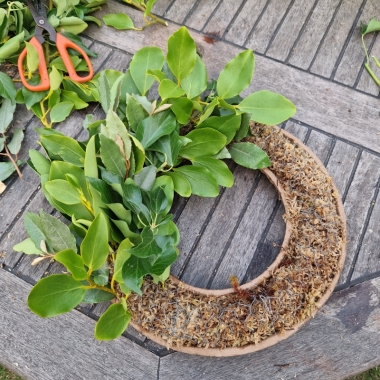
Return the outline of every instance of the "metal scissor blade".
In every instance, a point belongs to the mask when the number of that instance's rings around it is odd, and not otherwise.
[[[39,0],[34,0],[36,1],[31,0],[27,0],[28,7],[36,23],[41,18],[46,18],[47,16],[46,8],[44,2]]]

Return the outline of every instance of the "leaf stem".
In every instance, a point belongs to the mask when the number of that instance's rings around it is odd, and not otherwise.
[[[131,5],[144,13],[145,13],[146,8],[147,7],[136,3],[131,0],[124,0],[124,2],[130,5]],[[147,16],[151,18],[156,21],[154,23],[158,22],[159,23],[165,26],[168,26],[167,22],[151,13],[150,12]],[[145,21],[145,17],[144,15],[144,19]]]
[[[8,156],[8,157],[14,166],[20,178],[24,177],[23,176],[18,166],[16,161],[13,158],[11,154],[8,149],[7,145],[4,142],[4,147],[6,152],[6,156]],[[17,155],[16,158],[17,160]]]
[[[379,87],[380,85],[380,81],[370,67],[368,63],[367,63],[364,65],[366,69],[372,78]]]

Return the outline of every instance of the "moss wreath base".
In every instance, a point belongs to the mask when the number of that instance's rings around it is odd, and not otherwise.
[[[253,352],[272,345],[292,335],[324,305],[336,285],[344,262],[346,233],[344,209],[337,190],[331,178],[317,157],[295,137],[280,129],[256,124],[250,126],[253,136],[248,139],[266,151],[273,165],[262,171],[278,189],[285,207],[286,234],[279,255],[267,271],[249,283],[235,289],[209,290],[192,287],[171,276],[164,284],[157,285],[147,279],[142,287],[143,297],[133,294],[128,298],[128,307],[133,316],[132,326],[157,343],[186,353],[210,356],[232,356]]]

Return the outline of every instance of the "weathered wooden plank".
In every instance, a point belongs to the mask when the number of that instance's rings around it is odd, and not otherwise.
[[[371,218],[368,225],[358,256],[354,271],[352,277],[353,280],[367,276],[380,271],[380,255],[379,251],[380,241],[379,227],[380,215],[380,199],[378,195],[376,202],[371,203],[370,207],[373,208]]]
[[[337,60],[352,27],[354,21],[359,10],[363,0],[344,0],[341,5],[319,49],[316,57],[311,67],[311,72],[329,78],[337,64]]]
[[[314,5],[315,1],[311,1],[295,0],[290,9],[268,50],[266,54],[267,55],[281,61],[285,62],[290,53],[293,46],[302,28],[306,21],[308,16]]]
[[[292,0],[284,0],[282,1],[271,1],[268,5],[266,9],[260,20],[255,27],[252,34],[246,42],[246,46],[257,52],[261,53],[265,53],[269,43],[277,27],[280,23],[287,10],[288,7]]]
[[[340,380],[364,371],[380,363],[380,351],[373,348],[379,346],[380,342],[379,322],[380,318],[380,279],[375,279],[334,294],[320,312],[296,333],[286,340],[264,350],[243,356],[224,358],[211,358],[175,353],[162,358],[160,362],[159,378],[167,380],[182,379],[182,380],[193,379],[211,380],[216,379],[258,380],[267,379],[288,379],[299,378],[303,380],[315,380],[319,379]]]
[[[329,173],[332,177],[335,184],[341,196],[344,194],[359,151],[359,149],[353,146],[343,142],[339,140],[337,140],[333,151],[330,157],[329,161],[327,165],[327,169]]]
[[[322,130],[351,141],[375,151],[380,151],[380,135],[377,135],[378,129],[378,100],[364,94],[351,90],[340,85],[309,74],[264,57],[256,56],[256,66],[254,79],[251,86],[242,94],[245,95],[255,90],[266,89],[281,93],[291,99],[297,106],[296,119]],[[88,28],[88,33],[98,40],[111,44],[130,53],[134,53],[140,48],[147,45],[156,45],[166,50],[166,42],[169,36],[179,27],[171,24],[166,28],[159,26],[154,26],[141,33],[132,31],[124,32],[111,30],[111,28],[104,28],[100,30],[92,26]],[[204,48],[203,58],[209,71],[209,78],[216,78],[229,59],[230,59],[242,50],[225,42],[218,42],[213,45],[204,43],[202,34],[192,31],[192,36],[200,46]],[[110,0],[107,7],[96,15],[100,16],[106,13],[116,13],[122,10],[122,4],[118,4]],[[345,133],[348,127],[350,134]]]
[[[243,46],[250,32],[259,18],[264,8],[268,2],[268,0],[260,0],[256,1],[247,1],[225,35],[225,39],[234,43],[238,45]]]
[[[308,69],[311,63],[321,41],[335,12],[340,0],[332,0],[328,1],[319,1],[314,9],[310,18],[301,35],[299,40],[290,54],[290,57],[288,61],[290,64],[303,69]]]
[[[111,342],[101,342],[94,339],[93,334],[95,321],[76,311],[51,319],[43,319],[31,313],[26,306],[26,298],[31,286],[10,273],[0,269],[0,334],[1,363],[29,380],[54,380],[91,378],[96,379],[157,379],[158,357],[136,344],[123,337]]]
[[[124,72],[127,68],[132,58],[131,54],[126,54],[119,51],[113,51],[111,55],[109,57],[106,62],[103,63],[103,69],[111,69],[120,71]]]
[[[278,192],[264,175],[260,181],[258,186],[242,218],[227,250],[218,268],[211,287],[215,289],[221,289],[230,287],[229,280],[231,275],[234,275],[241,281],[245,275],[248,267],[251,262],[256,250],[258,244],[273,212],[278,196]],[[219,236],[224,232],[220,231]]]
[[[345,281],[349,280],[348,276],[351,269],[355,263],[353,262],[363,230],[365,221],[373,200],[380,174],[380,158],[365,152],[363,152],[345,201],[345,210],[347,218],[347,252],[345,264],[343,268],[340,283],[344,283]]]
[[[185,25],[196,30],[202,30],[210,16],[221,1],[203,0],[198,3],[191,13],[188,18],[185,22]]]
[[[237,167],[234,172],[235,182],[233,187],[225,190],[221,198],[217,207],[213,211],[210,220],[194,250],[190,260],[185,269],[181,278],[185,282],[198,287],[207,287],[209,280],[215,269],[215,267],[220,259],[239,220],[250,199],[253,188],[258,172],[240,167]],[[188,223],[192,223],[189,219]],[[183,218],[186,218],[186,213]]]
[[[13,246],[18,243],[27,238],[26,232],[24,228],[23,214],[17,215],[17,220],[14,224],[12,228],[0,241],[1,250],[4,254],[3,263],[12,268],[13,268],[20,259],[23,254],[21,252],[17,252],[13,251]],[[26,208],[24,212],[33,212],[38,213],[41,209],[48,213],[52,212],[52,208],[43,195],[42,191],[39,191]],[[2,213],[0,217],[4,217]]]
[[[172,2],[172,0],[160,0],[155,3],[152,10],[153,14],[166,17],[166,11],[168,7]]]
[[[174,3],[167,12],[166,11],[165,17],[173,21],[181,24],[183,22],[187,15],[193,7],[196,2],[196,0],[176,0]]]
[[[183,266],[187,260],[188,255],[192,254],[192,247],[197,240],[201,233],[202,227],[211,212],[216,200],[213,198],[203,198],[195,196],[192,196],[188,201],[177,222],[177,224],[181,237],[180,243],[178,247],[181,253],[178,259],[173,265],[171,269],[172,274],[178,277],[181,273]]]
[[[367,93],[377,96],[379,95],[379,87],[374,81],[366,70],[364,69],[361,74],[360,79],[356,88]],[[380,38],[378,33],[374,45],[369,53],[370,57],[374,56],[380,58]],[[370,58],[370,62],[369,64],[372,70],[379,75],[379,69],[376,65],[374,61]],[[362,50],[362,51],[364,55],[364,50]]]
[[[313,130],[310,135],[307,141],[307,145],[316,155],[322,162],[323,163],[325,163],[327,158],[330,151],[331,146],[333,139],[325,134],[319,133]]]
[[[354,85],[357,79],[359,72],[362,67],[365,56],[364,51],[362,46],[360,22],[358,22],[354,32],[346,48],[334,77],[334,80],[347,85],[352,86]],[[380,2],[376,0],[368,0],[360,16],[360,21],[367,24],[371,18],[372,18],[376,15],[380,14]],[[373,38],[373,35],[367,35],[364,41],[368,44]]]
[[[299,124],[294,121],[287,121],[284,129],[286,130],[294,136],[298,138],[299,140],[304,141],[306,137],[308,132],[308,128]]]
[[[232,20],[235,14],[238,10],[243,0],[239,0],[231,1],[222,0],[222,1],[219,7],[212,16],[203,30],[206,33],[214,33],[222,37],[224,34],[228,26]]]

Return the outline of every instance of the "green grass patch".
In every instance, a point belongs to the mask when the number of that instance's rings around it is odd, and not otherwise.
[[[15,374],[5,368],[1,366],[0,367],[0,380],[23,380],[22,378]]]
[[[380,380],[380,365],[378,366],[373,368],[363,373],[353,377],[351,377],[348,379],[346,380]]]

